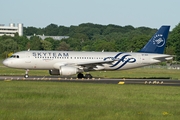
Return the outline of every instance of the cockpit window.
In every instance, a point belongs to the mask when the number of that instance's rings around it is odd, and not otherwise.
[[[9,57],[11,58],[19,58],[19,55],[13,55],[11,56]]]

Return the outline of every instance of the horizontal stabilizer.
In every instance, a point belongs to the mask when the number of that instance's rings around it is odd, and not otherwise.
[[[152,58],[156,60],[163,61],[172,60],[173,58],[173,56],[169,55],[165,55],[167,56],[156,57]]]

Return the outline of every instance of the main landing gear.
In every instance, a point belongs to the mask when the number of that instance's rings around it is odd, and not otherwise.
[[[26,69],[25,73],[24,78],[28,78],[29,77],[28,73],[29,69]]]
[[[81,78],[80,79],[84,78],[88,79],[92,79],[92,75],[88,73],[86,75],[85,73],[85,77],[82,73],[79,73],[77,76],[77,78]]]

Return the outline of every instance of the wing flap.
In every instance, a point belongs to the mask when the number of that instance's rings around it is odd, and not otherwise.
[[[95,61],[91,62],[93,61],[87,62],[76,63],[75,65],[80,66],[87,65],[91,65],[96,64],[94,65],[98,64],[111,63],[115,60],[109,60],[107,61]]]

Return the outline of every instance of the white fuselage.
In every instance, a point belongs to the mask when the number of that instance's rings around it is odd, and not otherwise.
[[[21,51],[23,52],[18,52],[14,54],[14,57],[8,58],[4,61],[3,60],[3,64],[9,67],[15,68],[28,69],[37,69],[42,70],[59,69],[60,66],[65,66],[65,65],[78,67],[88,71],[95,70],[119,70],[135,68],[145,66],[172,59],[173,58],[169,55],[163,54],[140,53],[134,53],[130,52],[126,53],[118,52],[85,52],[65,51]]]

